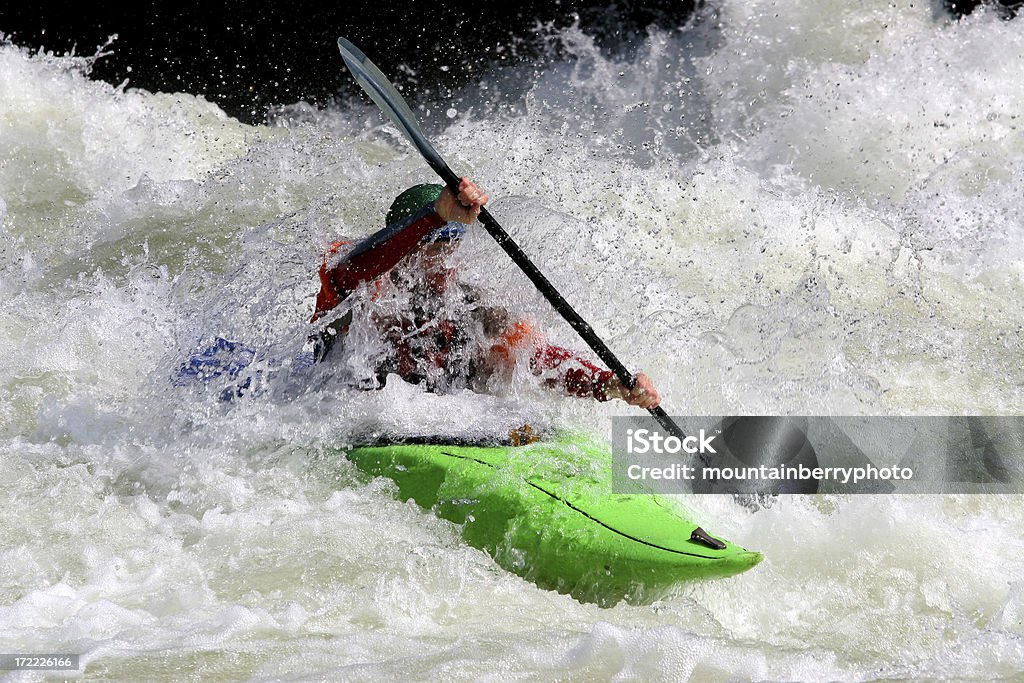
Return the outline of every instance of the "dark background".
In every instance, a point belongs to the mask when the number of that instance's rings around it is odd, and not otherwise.
[[[628,37],[631,32],[643,32],[648,25],[683,26],[700,0],[663,0],[643,3],[621,0],[595,6],[576,0],[527,0],[523,2],[398,3],[372,0],[245,2],[239,0],[118,3],[106,2],[30,2],[0,0],[0,30],[18,45],[61,53],[74,49],[78,55],[91,55],[114,34],[118,35],[105,57],[96,63],[91,76],[117,85],[128,78],[129,85],[152,91],[200,93],[233,116],[250,123],[262,123],[268,105],[305,101],[321,105],[355,87],[343,64],[335,42],[342,35],[356,44],[396,83],[413,78],[401,66],[413,69],[419,82],[429,78],[452,87],[494,58],[519,61],[540,58],[535,25],[550,22],[557,27],[570,25],[577,14],[583,29],[607,42]]]
[[[74,50],[77,55],[91,55],[114,34],[118,36],[108,50],[112,53],[96,62],[91,76],[108,82],[162,92],[186,92],[207,97],[230,115],[248,123],[263,123],[269,106],[304,101],[318,105],[355,92],[335,46],[338,35],[351,40],[400,86],[406,81],[421,87],[455,87],[494,60],[525,62],[545,57],[538,24],[566,27],[576,21],[603,46],[623,45],[652,24],[668,29],[681,27],[695,16],[713,16],[714,0],[679,0],[584,2],[577,0],[527,0],[520,2],[398,3],[368,0],[247,2],[238,0],[216,1],[138,2],[125,6],[113,2],[0,0],[0,31],[18,45],[62,54]],[[970,12],[979,1],[946,0],[945,7],[954,15]],[[1020,2],[1001,1],[1008,19]]]

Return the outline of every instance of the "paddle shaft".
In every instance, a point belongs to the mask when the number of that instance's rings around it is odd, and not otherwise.
[[[484,206],[478,219],[495,241],[510,257],[549,302],[618,378],[625,387],[632,389],[636,380],[589,325],[561,295]],[[460,179],[440,157],[426,160],[457,196]],[[679,439],[685,439],[685,434],[660,406],[647,409],[663,428]]]

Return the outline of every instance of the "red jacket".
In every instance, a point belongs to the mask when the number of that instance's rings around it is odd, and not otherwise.
[[[342,302],[362,283],[377,281],[407,255],[433,230],[443,226],[444,222],[430,204],[417,213],[372,235],[346,252],[347,242],[337,242],[327,251],[319,271],[321,286],[311,323],[317,321]],[[530,365],[532,373],[545,377],[544,382],[547,386],[560,389],[573,396],[594,398],[600,401],[607,401],[606,387],[615,374],[603,369],[563,348],[547,344],[527,321],[518,321],[502,332],[490,349],[492,353],[511,361],[516,351],[532,346]],[[408,347],[397,343],[398,360],[395,371],[405,379],[415,381],[410,368],[414,367]],[[438,327],[455,334],[451,321],[441,321]],[[443,364],[444,358],[431,359]]]

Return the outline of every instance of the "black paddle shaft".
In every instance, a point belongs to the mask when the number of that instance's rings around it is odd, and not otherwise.
[[[479,220],[498,245],[502,248],[558,312],[608,367],[613,371],[625,387],[632,389],[636,381],[634,375],[630,373],[592,328],[561,295],[485,207],[480,211]],[[648,410],[663,428],[681,440],[685,438],[685,434],[660,406]],[[440,168],[430,164],[457,196],[460,179],[440,158],[432,161],[441,161]]]

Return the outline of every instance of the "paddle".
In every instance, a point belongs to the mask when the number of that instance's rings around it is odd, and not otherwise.
[[[405,135],[444,182],[457,193],[460,180],[421,132],[412,112],[404,100],[387,78],[358,48],[346,39],[339,37],[338,44],[345,63],[359,85]],[[627,388],[635,386],[635,379],[590,327],[560,294],[484,207],[478,218],[488,232],[552,305]],[[667,431],[681,440],[686,436],[661,407],[647,409]]]

